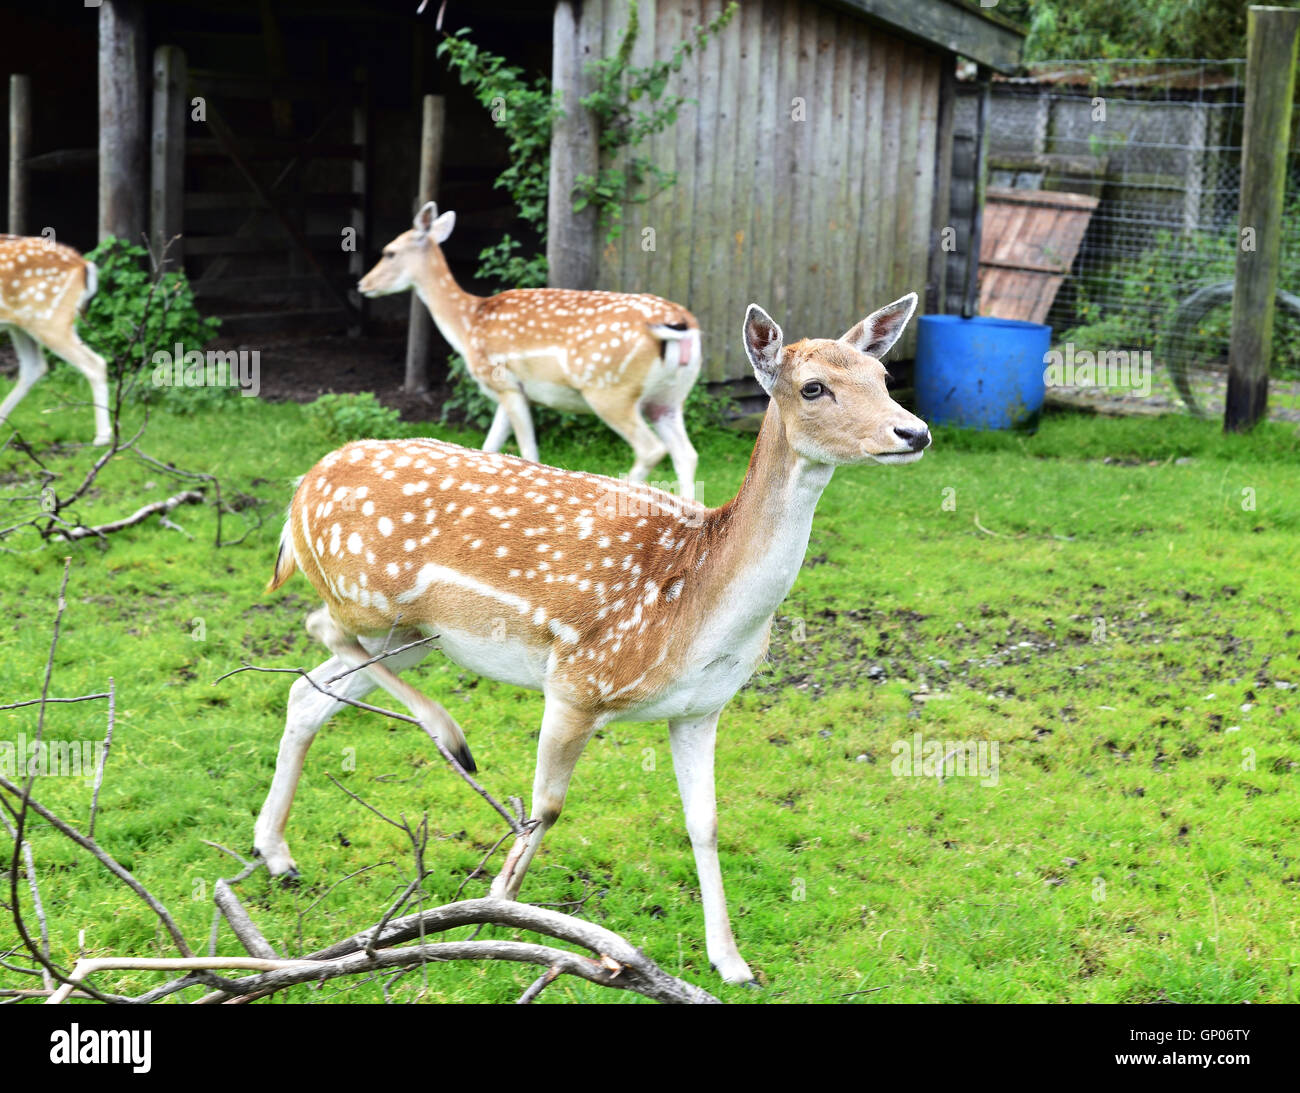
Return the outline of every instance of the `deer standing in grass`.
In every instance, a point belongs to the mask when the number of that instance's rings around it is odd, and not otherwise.
[[[773,617],[801,568],[817,501],[838,464],[915,462],[931,442],[927,425],[890,399],[879,357],[898,339],[917,299],[909,295],[867,317],[839,340],[809,339],[784,347],[781,328],[759,308],[751,305],[743,327],[746,352],[770,401],[744,482],[735,498],[716,510],[647,487],[429,440],[356,441],[328,455],[301,480],[291,505],[269,589],[279,588],[300,568],[326,602],[308,617],[307,628],[333,655],[310,675],[323,682],[383,652],[424,637],[458,664],[490,678],[542,691],[545,697],[528,832],[517,839],[492,885],[492,895],[513,900],[547,830],[557,821],[577,759],[593,734],[612,721],[667,720],[676,775],[701,886],[708,957],[728,983],[752,979],[731,935],[717,850],[713,751],[719,714],[765,656]],[[283,832],[307,751],[318,729],[344,705],[301,678],[293,684],[273,782],[255,828],[255,845],[274,875],[297,874]],[[422,644],[344,676],[334,693],[355,701],[379,685],[401,701],[470,770],[475,769],[463,732],[444,708],[396,676],[430,651]]]
[[[465,360],[469,375],[498,406],[482,450],[498,452],[513,433],[523,458],[536,462],[539,458],[528,401],[567,411],[593,412],[632,447],[636,458],[628,479],[642,483],[664,455],[670,453],[682,496],[693,499],[697,456],[685,430],[682,406],[701,369],[701,347],[698,323],[687,309],[653,295],[555,289],[515,289],[484,298],[462,291],[453,277],[440,247],[454,230],[455,212],[438,213],[432,201],[418,211],[412,228],[384,247],[381,259],[358,284],[358,291],[369,298],[414,289],[445,339]]]
[[[47,370],[41,345],[79,370],[90,383],[95,422],[94,445],[106,445],[113,439],[108,407],[107,367],[104,359],[84,344],[76,332],[75,321],[97,290],[96,267],[72,248],[43,238],[0,235],[0,327],[7,329],[19,362],[18,382],[0,406],[0,425]]]

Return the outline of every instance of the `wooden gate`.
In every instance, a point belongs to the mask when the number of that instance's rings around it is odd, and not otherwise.
[[[184,263],[202,310],[222,317],[227,333],[307,320],[336,321],[358,334],[364,323],[364,303],[352,287],[364,271],[369,222],[369,96],[364,70],[330,83],[187,68],[181,49],[164,45],[155,54],[151,203],[151,234],[156,244],[173,239],[169,259]]]

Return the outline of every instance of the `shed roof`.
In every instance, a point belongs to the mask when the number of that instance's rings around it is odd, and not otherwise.
[[[828,5],[883,23],[895,31],[951,53],[966,57],[1003,72],[1013,71],[1021,62],[1021,51],[1027,31],[1012,21],[976,4],[957,0],[824,0]]]

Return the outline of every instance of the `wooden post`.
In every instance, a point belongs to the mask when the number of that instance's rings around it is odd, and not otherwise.
[[[158,272],[183,269],[183,238],[184,165],[188,102],[187,96],[188,82],[185,54],[178,46],[162,45],[155,50],[153,66],[153,106],[151,144],[150,235],[153,252],[159,261]],[[166,262],[161,260],[166,250]]]
[[[980,65],[978,72],[980,86],[976,138],[976,156],[974,186],[974,202],[972,212],[972,225],[968,247],[966,278],[966,287],[961,312],[964,318],[977,316],[979,305],[979,262],[982,243],[982,222],[987,182],[987,160],[989,137],[989,121],[991,86],[990,69]]]
[[[1296,77],[1297,43],[1300,39],[1300,10],[1253,6],[1248,9],[1247,85],[1242,153],[1242,182],[1224,427],[1226,431],[1246,431],[1265,416],[1278,274],[1291,106]]]
[[[445,100],[443,96],[424,95],[422,101],[422,120],[418,191],[413,213],[429,201],[436,200],[441,166],[445,121]],[[411,292],[404,390],[415,393],[426,392],[430,389],[432,378],[429,353],[432,340],[432,321],[428,309],[416,293]]]
[[[9,175],[8,232],[15,235],[26,235],[28,211],[28,176],[26,161],[30,154],[31,122],[30,77],[13,73],[10,78],[9,127]]]
[[[950,230],[952,163],[956,94],[956,57],[946,54],[942,61],[936,124],[935,161],[935,177],[931,215],[930,250],[927,282],[923,311],[934,314],[946,313],[946,278],[948,251],[945,247],[945,232]]]
[[[117,236],[138,244],[146,228],[146,176],[145,25],[141,0],[105,0],[100,7],[98,73],[99,111],[99,171],[98,238]]]
[[[548,284],[553,287],[590,290],[595,284],[599,251],[597,235],[598,225],[596,210],[590,206],[580,212],[573,212],[572,191],[578,175],[595,175],[599,168],[598,125],[593,114],[579,105],[579,101],[590,89],[583,65],[596,56],[594,46],[600,42],[600,12],[596,0],[587,0],[594,10],[585,11],[581,0],[558,0],[554,13],[552,85],[564,114],[553,123],[548,201]]]
[[[359,156],[353,159],[351,169],[352,190],[355,196],[352,211],[352,226],[356,231],[355,248],[349,255],[349,271],[355,284],[366,273],[367,255],[371,240],[369,183],[371,154],[370,137],[370,93],[367,70],[359,67],[354,73],[354,81],[358,86],[359,101],[354,105],[352,113],[352,142],[360,148]],[[352,287],[347,296],[355,307],[349,319],[348,335],[359,338],[365,331],[367,312],[367,300]]]

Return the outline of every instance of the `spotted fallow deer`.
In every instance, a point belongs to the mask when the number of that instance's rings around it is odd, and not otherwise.
[[[113,439],[108,408],[107,368],[104,359],[84,344],[76,332],[75,321],[97,290],[96,267],[72,248],[43,238],[0,235],[0,327],[7,329],[19,361],[18,381],[0,406],[0,424],[6,421],[14,408],[47,370],[41,345],[79,370],[90,383],[95,423],[94,445],[106,445]]]
[[[498,452],[513,433],[523,458],[536,462],[539,457],[528,401],[567,411],[594,413],[633,448],[636,460],[628,478],[641,483],[665,455],[670,453],[682,497],[693,498],[697,456],[684,427],[682,405],[700,373],[701,347],[698,323],[687,309],[654,295],[555,289],[515,289],[484,298],[462,291],[452,275],[441,248],[455,226],[455,212],[438,213],[432,201],[418,211],[412,227],[384,247],[381,259],[358,284],[358,291],[370,298],[414,289],[445,339],[464,359],[470,375],[497,407],[483,450]]]
[[[444,708],[396,676],[435,646],[460,665],[496,680],[540,690],[545,697],[528,832],[517,839],[492,887],[492,895],[514,899],[543,838],[559,816],[576,762],[593,734],[612,721],[668,720],[672,756],[701,886],[709,959],[729,983],[752,978],[731,934],[717,852],[714,774],[715,735],[720,712],[765,657],[773,616],[795,579],[806,550],[815,506],[838,464],[917,462],[931,441],[926,424],[891,400],[879,357],[896,341],[916,307],[910,294],[869,316],[838,340],[808,339],[784,347],[780,327],[756,305],[749,308],[742,331],[749,360],[770,401],[744,482],[734,499],[715,510],[652,488],[429,440],[358,440],[328,455],[301,480],[291,504],[269,590],[279,588],[300,568],[324,600],[306,626],[334,655],[309,675],[321,684],[383,652],[425,637],[432,640],[342,677],[334,693],[355,702],[378,685],[396,697],[470,770],[475,769],[463,732]],[[293,684],[272,787],[255,826],[255,846],[274,875],[297,874],[283,832],[307,751],[318,729],[344,705],[301,678]]]

